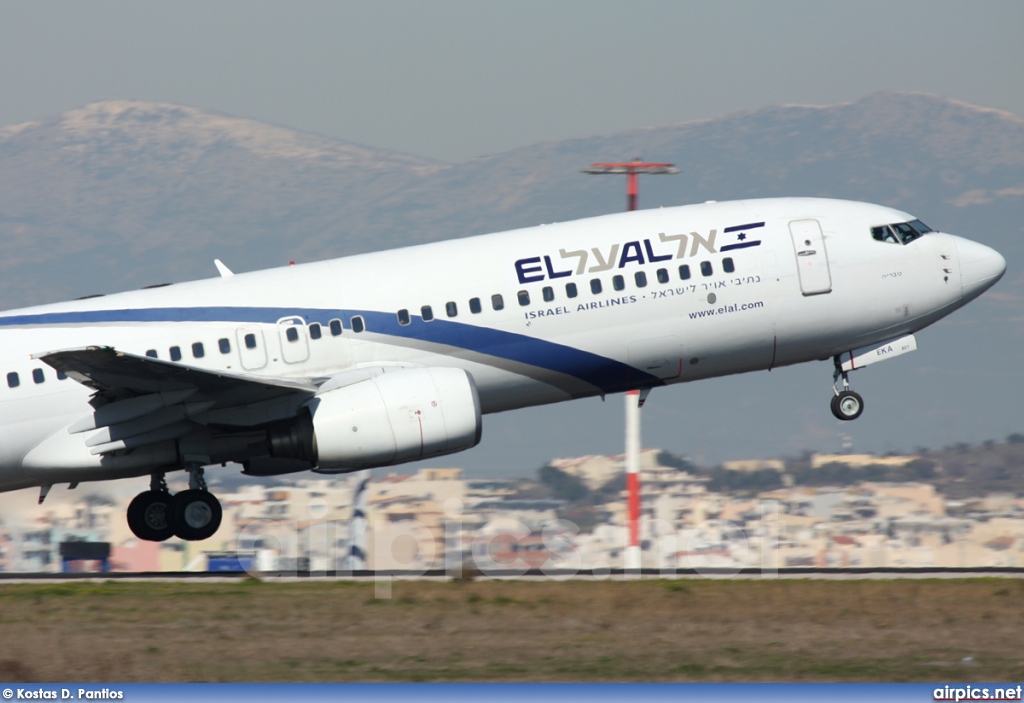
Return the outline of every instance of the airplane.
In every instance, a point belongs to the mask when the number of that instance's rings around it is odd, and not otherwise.
[[[223,509],[205,484],[205,467],[238,463],[247,475],[268,476],[307,470],[330,475],[459,453],[480,443],[483,414],[640,389],[642,398],[660,386],[832,358],[834,369],[830,410],[840,420],[853,420],[863,412],[864,399],[849,387],[849,372],[917,349],[915,333],[970,302],[1001,279],[1007,262],[984,244],[932,229],[908,213],[875,204],[816,198],[775,198],[698,204],[622,213],[236,275],[218,260],[220,277],[0,312],[0,490],[40,487],[40,504],[53,485],[149,476],[149,489],[137,494],[127,510],[128,527],[142,540],[206,540],[219,528]],[[186,470],[190,488],[171,495],[165,474]]]

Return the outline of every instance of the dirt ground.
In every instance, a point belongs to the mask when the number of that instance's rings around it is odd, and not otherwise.
[[[252,580],[235,583],[74,583],[39,585],[0,585],[0,682],[441,681],[1014,681],[1024,681],[1024,581],[968,578],[961,580],[831,581],[770,580],[660,580],[585,582],[397,582],[389,599],[376,598],[374,584],[341,582],[269,583]]]

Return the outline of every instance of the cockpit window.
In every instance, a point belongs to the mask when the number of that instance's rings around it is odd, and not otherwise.
[[[919,220],[914,220],[909,223],[910,226],[920,233],[923,234],[934,232],[934,230],[918,219]]]
[[[896,244],[907,244],[919,238],[924,234],[934,231],[918,219],[910,222],[872,227],[871,232],[872,238],[879,241]]]
[[[909,223],[900,223],[892,226],[905,245],[916,239],[923,235],[912,227],[911,227]]]
[[[874,240],[897,244],[901,243],[889,226],[883,226],[873,227],[871,231]]]

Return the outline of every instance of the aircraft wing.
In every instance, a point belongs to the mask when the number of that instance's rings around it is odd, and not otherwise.
[[[257,376],[201,369],[180,364],[118,351],[114,348],[94,346],[43,353],[33,356],[95,391],[107,401],[115,401],[136,396],[181,391],[191,391],[209,401],[216,407],[228,407],[260,402],[288,396],[313,396],[318,386],[304,380]]]

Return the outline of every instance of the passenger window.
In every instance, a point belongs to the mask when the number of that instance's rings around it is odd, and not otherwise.
[[[67,375],[63,372],[58,370],[57,375],[57,379],[60,380],[65,380],[67,379]]]
[[[445,305],[446,313],[447,317],[452,318],[456,317],[458,312],[456,303],[454,301],[450,301]]]
[[[600,294],[602,291],[602,284],[600,279],[596,278],[595,279],[591,279],[590,284],[591,292],[594,294]]]
[[[614,290],[619,291],[623,290],[625,287],[624,280],[623,276],[619,275],[615,275],[612,279],[613,285]]]
[[[701,272],[703,276],[707,277],[712,275],[713,271],[711,262],[707,261],[702,261],[700,265]]]
[[[229,354],[231,350],[231,346],[230,341],[226,338],[220,338],[218,342],[219,351],[223,354]]]
[[[657,270],[657,278],[658,282],[663,284],[669,282],[669,274],[667,269],[662,268]]]
[[[350,321],[351,329],[356,333],[360,333],[365,330],[365,326],[364,319],[360,316],[353,316]],[[423,319],[427,319],[426,317]]]
[[[10,388],[15,388],[20,385],[20,381],[19,376],[17,372],[11,372],[7,374],[7,383]]]
[[[728,273],[732,273],[735,271],[734,260],[730,257],[726,257],[728,258],[723,259],[722,264],[724,272]]]
[[[545,302],[550,302],[554,300],[554,295],[553,288],[549,286],[542,288],[542,297]]]
[[[517,296],[519,304],[522,306],[528,306],[530,303],[530,297],[528,291],[523,290],[518,292]]]
[[[679,276],[681,280],[686,280],[690,279],[691,275],[690,269],[688,265],[684,264],[679,266]]]
[[[172,346],[169,351],[170,353],[170,359],[173,361],[178,361],[182,358],[181,349],[177,346]]]
[[[421,316],[424,321],[433,321],[434,317],[431,306],[427,305],[421,307]],[[352,329],[355,331],[360,331],[355,329],[354,324]]]
[[[201,342],[197,342],[192,344],[192,351],[194,358],[202,358],[205,354],[204,346]]]
[[[33,379],[36,384],[40,384],[44,382],[45,378],[44,373],[42,369],[36,368],[38,369],[33,369],[32,373]]]
[[[503,298],[501,294],[495,294],[491,296],[492,308],[496,311],[501,311],[504,307]]]
[[[343,330],[342,323],[340,319],[332,319],[329,323],[329,328],[332,336],[340,336]]]
[[[156,359],[158,356],[157,351],[154,349],[150,349],[145,352],[145,356],[147,357]]]
[[[310,338],[314,340],[319,340],[322,336],[322,326],[318,323],[311,323],[308,329]]]
[[[577,297],[578,293],[577,285],[571,282],[566,284],[565,288],[567,297],[571,299]]]
[[[244,341],[246,348],[251,349],[255,349],[257,346],[257,342],[255,334],[251,333],[245,335]]]
[[[299,338],[299,335],[297,327],[293,325],[289,325],[291,326],[286,327],[285,333],[287,341],[292,342],[297,342]]]
[[[400,325],[409,325],[411,321],[409,313],[407,309],[400,309],[397,313],[397,318]]]
[[[482,307],[480,299],[476,297],[470,299],[469,304],[470,312],[473,314],[478,314],[482,312]]]
[[[646,273],[642,271],[637,271],[634,276],[635,284],[638,288],[642,288],[647,286],[647,280]]]

